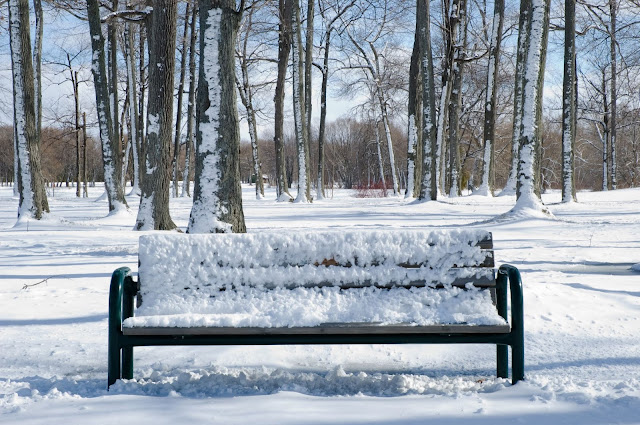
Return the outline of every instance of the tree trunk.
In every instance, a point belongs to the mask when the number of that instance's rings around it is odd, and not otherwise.
[[[118,89],[118,75],[117,56],[118,48],[116,20],[112,19],[108,22],[107,29],[107,52],[108,74],[108,84],[110,104],[110,109],[112,116],[112,128],[113,136],[117,142],[117,150],[114,151],[114,154],[121,158],[122,148],[122,135],[120,131]],[[112,9],[116,12],[119,8],[119,0],[112,0]],[[122,160],[118,161],[119,169],[122,165]],[[124,180],[121,184],[125,185]],[[117,171],[122,173],[120,169]]]
[[[195,58],[197,35],[196,28],[196,24],[198,13],[198,8],[194,7],[192,13],[190,27],[191,35],[189,57],[189,87],[187,115],[187,133],[185,142],[186,146],[185,153],[185,163],[183,181],[183,186],[181,196],[190,196],[190,183],[191,163],[192,149],[194,142],[195,118],[196,94],[196,73]]]
[[[483,196],[494,195],[495,186],[495,126],[497,102],[497,84],[500,60],[500,50],[503,30],[504,16],[504,0],[496,0],[494,6],[494,11],[489,53],[487,83],[487,88],[485,98],[484,125],[483,133],[484,135],[484,148],[482,177],[480,189],[476,193]]]
[[[44,20],[41,0],[33,0],[35,19],[35,37],[33,57],[35,92],[34,100],[35,104],[36,134],[37,143],[40,143],[41,139],[40,135],[42,127],[42,74],[41,70],[42,60],[42,52],[43,36]]]
[[[119,141],[114,134],[114,129],[111,117],[109,90],[108,86],[104,45],[104,39],[102,33],[98,0],[87,0],[87,7],[93,55],[92,63],[99,127],[104,169],[105,187],[109,203],[109,212],[128,208],[125,200],[120,171],[120,153]]]
[[[611,173],[611,187],[613,190],[617,189],[617,155],[616,151],[617,139],[617,39],[616,35],[617,13],[617,0],[609,0],[610,14],[610,51],[611,69],[610,92],[610,99],[611,103],[610,112],[611,117],[610,121]]]
[[[246,231],[242,206],[239,165],[239,127],[236,98],[235,73],[235,50],[237,33],[242,11],[235,10],[235,0],[200,0],[200,61],[196,139],[196,177],[193,206],[190,217],[188,233],[242,233]]]
[[[173,197],[178,197],[178,183],[180,148],[181,128],[182,119],[183,97],[186,76],[187,56],[187,45],[189,25],[189,18],[191,14],[191,3],[188,1],[184,18],[184,22],[182,42],[182,47],[180,67],[180,74],[178,86],[177,109],[175,127],[173,161],[173,165],[172,169],[173,175]]]
[[[140,172],[139,167],[140,163],[139,158],[140,150],[141,146],[140,139],[141,130],[139,125],[140,121],[140,117],[138,97],[137,75],[134,46],[134,33],[130,23],[126,23],[124,39],[125,47],[125,58],[127,69],[127,81],[129,96],[129,109],[130,131],[129,137],[131,141],[131,146],[133,154],[133,180],[131,193],[140,195]]]
[[[461,94],[467,36],[467,4],[466,0],[459,0],[454,2],[452,14],[455,13],[456,25],[459,29],[455,32],[456,38],[452,40],[454,44],[452,47],[453,53],[451,64],[451,94],[448,105],[449,127],[448,140],[449,138],[449,155],[448,192],[450,197],[457,197],[460,193],[460,181],[459,177],[460,169],[459,138],[459,118],[462,98]]]
[[[317,182],[317,189],[316,198],[321,200],[325,198],[324,186],[325,186],[324,176],[325,162],[325,131],[326,127],[327,101],[328,71],[329,61],[330,43],[332,28],[330,27],[325,33],[325,41],[322,73],[321,94],[321,104],[318,140],[318,159]]]
[[[576,202],[576,196],[574,174],[574,150],[576,134],[576,109],[577,105],[576,92],[576,78],[575,71],[576,63],[575,40],[575,0],[565,0],[565,27],[564,34],[565,38],[564,51],[563,99],[562,132],[562,203]]]
[[[83,139],[83,146],[82,144],[83,152],[83,167],[82,165],[83,173],[83,197],[86,198],[88,197],[88,193],[87,170],[87,150],[86,117],[86,113],[83,113],[83,123],[82,127]]]
[[[516,209],[523,208],[545,211],[540,196],[540,177],[538,167],[542,125],[542,110],[544,75],[548,34],[549,12],[549,0],[521,0],[521,14],[526,17],[526,39],[524,43],[519,45],[518,49],[525,48],[524,55],[518,54],[518,61],[524,58],[522,77],[522,81],[516,81],[516,86],[521,85],[522,100],[521,127],[519,138],[519,153]]]
[[[435,115],[435,95],[433,65],[431,48],[430,23],[429,0],[417,0],[417,24],[420,52],[420,60],[422,92],[422,124],[421,128],[422,138],[422,179],[419,200],[437,200],[437,186],[438,180],[436,168],[437,149],[435,129],[436,122]]]
[[[421,146],[419,139],[421,99],[420,92],[420,69],[418,27],[416,30],[410,64],[408,96],[408,122],[407,135],[408,139],[407,162],[407,183],[406,187],[405,198],[411,198],[416,197],[416,187],[419,187],[419,180],[416,178],[421,174],[417,171],[416,162],[416,154]]]
[[[246,31],[242,40],[239,55],[239,65],[242,77],[242,81],[236,80],[242,103],[245,109],[252,151],[252,160],[255,178],[255,183],[256,199],[263,199],[264,195],[264,185],[262,177],[262,169],[259,152],[256,116],[253,104],[253,98],[252,89],[249,79],[249,72],[248,41],[250,37],[250,32],[252,27],[253,9],[250,9],[246,18]]]
[[[44,213],[49,211],[48,203],[41,171],[39,145],[37,139],[35,105],[34,73],[31,54],[30,30],[29,21],[29,6],[27,0],[9,0],[9,26],[13,84],[14,114],[14,133],[16,142],[17,162],[17,182],[19,197],[18,220],[31,218],[36,219],[41,219]]]
[[[278,201],[289,201],[293,197],[289,194],[286,170],[283,133],[284,119],[284,94],[288,59],[291,47],[291,18],[293,2],[298,0],[279,0],[280,21],[279,25],[278,46],[278,63],[277,78],[274,99],[275,106],[274,131],[275,158],[276,168],[277,197]]]
[[[170,159],[170,152],[173,124],[173,103],[177,12],[177,0],[154,0],[149,42],[150,42],[149,69],[149,96],[147,110],[147,132],[145,148],[143,154],[140,205],[135,230],[170,230],[176,228],[169,211]]]
[[[307,122],[305,106],[305,87],[301,29],[299,0],[293,0],[292,27],[292,75],[294,120],[296,136],[298,160],[298,188],[295,202],[311,202],[310,186],[309,159],[309,148]]]
[[[312,140],[312,76],[313,54],[314,28],[315,0],[307,0],[307,17],[305,49],[304,72],[304,109],[306,114],[307,144],[307,153],[309,150],[309,145]],[[308,162],[308,176],[307,180],[310,185],[310,165]],[[311,199],[310,194],[307,198]]]

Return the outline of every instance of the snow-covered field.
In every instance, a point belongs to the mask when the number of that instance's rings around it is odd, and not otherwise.
[[[262,201],[255,200],[252,187],[243,188],[248,232],[314,230],[478,228],[493,231],[497,262],[517,265],[523,275],[525,300],[526,380],[512,387],[509,381],[495,378],[495,348],[469,345],[431,346],[158,347],[136,349],[134,380],[121,382],[106,391],[107,301],[109,278],[115,268],[125,265],[137,270],[137,239],[141,233],[132,231],[138,199],[129,198],[133,213],[106,217],[106,201],[96,201],[102,190],[96,187],[88,200],[76,199],[74,189],[57,189],[49,198],[52,213],[45,221],[15,224],[17,201],[10,188],[0,187],[0,424],[113,424],[117,423],[190,424],[341,424],[345,423],[404,424],[463,424],[560,423],[579,424],[640,423],[640,273],[630,268],[640,262],[640,190],[579,193],[579,204],[559,205],[559,192],[543,196],[555,219],[516,218],[493,220],[513,206],[515,198],[464,197],[414,205],[400,198],[358,199],[350,191],[335,191],[332,199],[307,205],[275,203],[273,191]],[[190,199],[174,199],[171,206],[174,219],[184,230],[190,210]]]

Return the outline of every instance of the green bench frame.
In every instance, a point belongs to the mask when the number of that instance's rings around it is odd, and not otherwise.
[[[264,345],[329,344],[495,344],[497,352],[497,377],[508,378],[508,346],[512,348],[512,384],[524,379],[524,332],[522,283],[520,273],[516,267],[504,264],[497,270],[495,300],[498,313],[510,323],[501,327],[490,326],[444,325],[425,327],[395,326],[375,326],[364,324],[344,326],[340,324],[316,327],[298,328],[207,328],[172,328],[148,329],[140,334],[126,334],[123,330],[122,321],[134,315],[134,306],[140,284],[134,280],[128,267],[123,267],[114,271],[110,284],[108,354],[108,387],[120,379],[133,379],[133,347],[140,346],[206,345]],[[510,294],[511,320],[508,320],[508,300]]]

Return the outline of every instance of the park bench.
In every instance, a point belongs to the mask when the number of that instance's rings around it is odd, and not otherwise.
[[[514,266],[504,265],[495,273],[492,233],[474,230],[435,231],[389,230],[385,231],[187,235],[181,234],[141,235],[139,243],[139,268],[137,282],[128,267],[118,268],[112,275],[109,304],[108,387],[118,379],[133,379],[133,346],[192,345],[370,344],[453,344],[462,343],[497,344],[497,377],[508,378],[508,346],[512,348],[512,383],[524,378],[523,306],[520,274]],[[511,316],[507,321],[509,291]]]

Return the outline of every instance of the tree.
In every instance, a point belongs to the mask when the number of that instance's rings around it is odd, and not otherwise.
[[[434,78],[431,45],[429,0],[417,0],[416,15],[420,54],[420,61],[422,92],[422,113],[421,122],[422,144],[422,176],[419,200],[437,200],[437,185],[438,177],[436,164],[437,160],[436,152],[437,148],[435,129],[436,122],[435,115],[435,99]]]
[[[237,10],[235,0],[200,0],[200,59],[198,89],[198,104],[196,136],[196,173],[193,206],[191,212],[188,229],[188,233],[240,233],[246,231],[242,206],[239,164],[239,125],[236,98],[235,71],[235,49],[238,29],[240,24],[244,3]]]
[[[196,53],[196,44],[197,38],[196,25],[198,14],[198,8],[194,7],[191,15],[190,32],[191,36],[189,50],[189,81],[188,96],[187,119],[187,131],[185,143],[186,144],[185,155],[185,163],[183,179],[183,184],[181,196],[190,196],[190,182],[191,162],[192,150],[194,139],[195,122],[196,90],[196,63],[195,59]]]
[[[296,139],[298,166],[298,191],[295,202],[311,202],[310,187],[310,168],[309,143],[307,126],[306,105],[303,52],[302,43],[299,0],[293,0],[292,23],[292,74],[294,119]]]
[[[93,55],[92,64],[92,70],[94,78],[94,89],[96,96],[96,102],[104,168],[105,187],[109,204],[109,212],[116,212],[128,208],[125,198],[121,177],[121,164],[119,140],[114,129],[111,112],[105,53],[98,0],[87,0],[87,8]]]
[[[489,51],[487,78],[487,86],[485,99],[483,137],[484,147],[482,176],[481,184],[477,194],[485,196],[493,195],[495,187],[495,138],[496,136],[495,127],[497,104],[497,96],[498,90],[497,86],[499,65],[500,65],[500,50],[503,31],[504,19],[504,0],[496,0],[494,4],[494,9]]]
[[[517,66],[522,69],[520,76],[515,83],[521,97],[519,101],[520,109],[515,112],[519,115],[519,147],[517,189],[517,202],[514,209],[528,209],[545,211],[540,196],[539,153],[541,145],[542,110],[544,76],[549,20],[549,0],[521,0],[520,14],[524,17],[524,34],[519,39],[517,61]]]
[[[288,60],[291,47],[291,23],[293,6],[293,2],[298,0],[279,0],[279,17],[277,73],[277,79],[274,97],[274,140],[276,159],[275,163],[276,167],[276,189],[278,201],[289,201],[293,197],[289,194],[285,166],[284,143],[284,95],[286,75]]]
[[[143,151],[140,206],[135,227],[136,230],[169,230],[177,228],[169,214],[170,158],[170,149],[173,130],[173,104],[177,11],[177,0],[154,0],[151,18],[149,45],[149,91],[147,111],[147,128],[146,141]]]
[[[575,73],[576,69],[575,32],[575,0],[565,0],[564,57],[563,94],[562,139],[562,202],[567,203],[576,201],[576,195],[574,173],[574,150],[576,134],[576,112],[577,106],[576,77]]]
[[[41,219],[44,213],[49,211],[40,165],[40,155],[36,123],[34,73],[31,55],[31,48],[29,18],[29,8],[27,0],[9,0],[9,26],[13,84],[15,145],[17,154],[17,183],[19,195],[18,220],[27,218]]]

